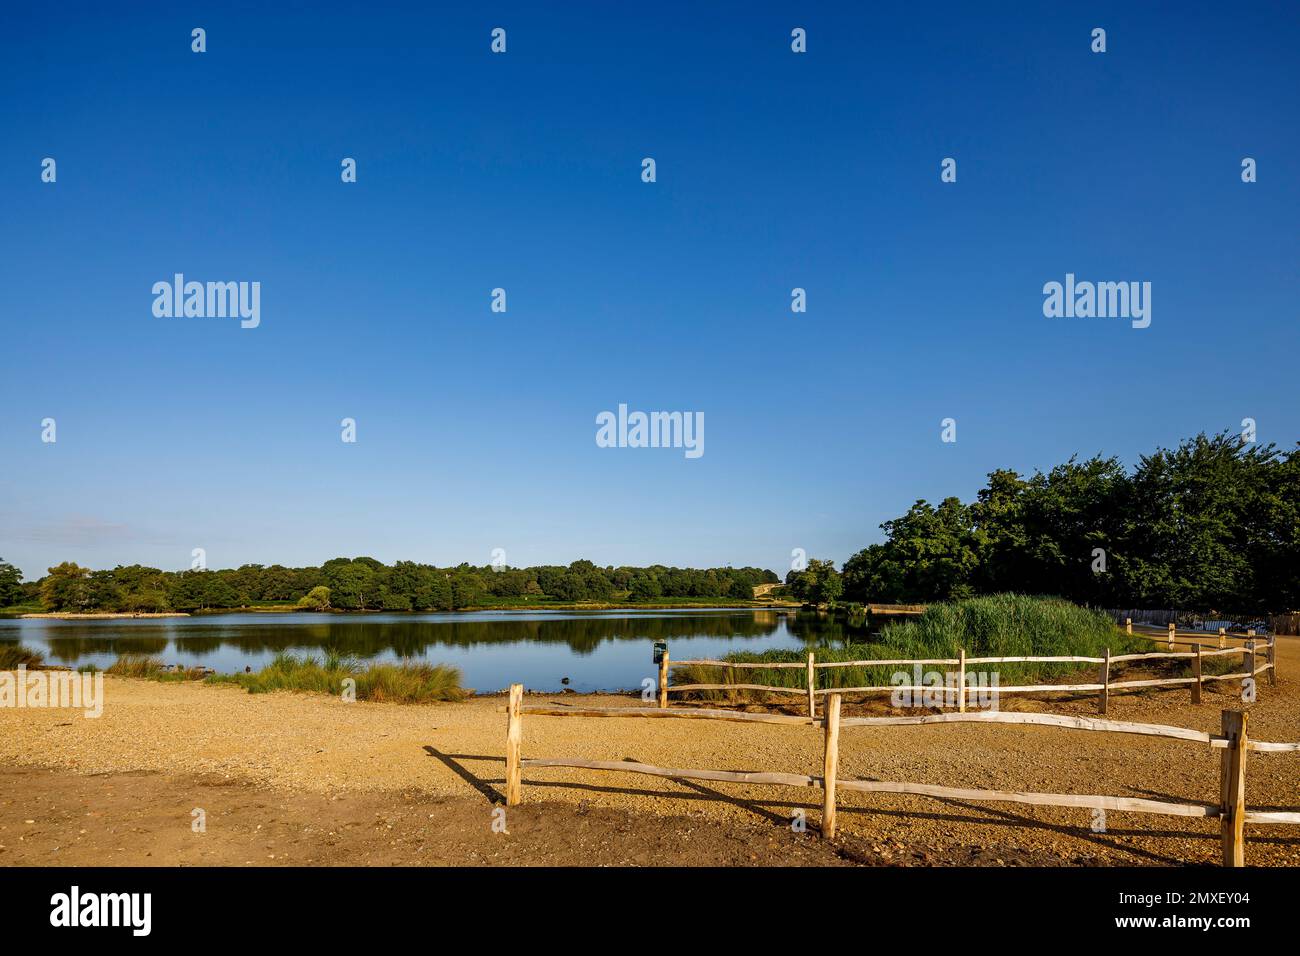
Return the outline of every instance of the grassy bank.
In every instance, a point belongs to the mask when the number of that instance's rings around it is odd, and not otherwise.
[[[11,605],[6,607],[0,608],[0,617],[17,617],[31,613],[42,613],[45,609],[40,603],[27,603],[25,604]]]
[[[3,642],[0,646],[0,670],[13,670],[21,666],[33,669],[42,666],[44,658],[41,652],[29,649],[17,643]]]
[[[406,661],[399,664],[373,664],[363,667],[356,661],[328,653],[323,660],[313,656],[301,657],[286,653],[278,655],[267,667],[253,674],[216,675],[207,679],[214,683],[236,683],[253,693],[286,690],[338,694],[343,691],[345,679],[355,680],[356,699],[361,700],[412,703],[461,700],[468,692],[460,686],[460,670],[445,665]]]
[[[967,657],[1040,656],[1102,656],[1108,647],[1112,655],[1151,651],[1151,642],[1123,634],[1107,615],[1057,599],[1003,594],[931,605],[918,617],[884,627],[877,642],[816,649],[817,662],[904,659],[953,659],[964,649]],[[799,669],[747,669],[735,672],[719,667],[695,666],[673,669],[673,684],[714,683],[757,683],[793,688],[806,687],[806,673]],[[1094,665],[1029,663],[967,666],[968,673],[996,672],[1001,685],[1048,682],[1082,670],[1095,673]],[[878,685],[887,687],[900,666],[864,666],[818,669],[818,688]],[[799,662],[806,659],[806,650],[780,649],[761,653],[735,652],[724,658],[734,662]],[[702,700],[732,696],[728,691],[698,692]],[[949,665],[922,666],[922,673],[952,671]]]
[[[459,670],[446,665],[407,661],[393,664],[379,663],[363,666],[355,660],[328,653],[324,659],[281,653],[257,673],[209,674],[198,668],[182,671],[170,670],[156,658],[123,655],[105,671],[111,675],[169,682],[200,680],[213,684],[237,684],[253,694],[282,690],[339,695],[345,690],[344,680],[355,680],[355,699],[380,702],[417,703],[461,700],[471,692],[461,687]]]

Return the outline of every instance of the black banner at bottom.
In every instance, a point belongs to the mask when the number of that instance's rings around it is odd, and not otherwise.
[[[852,938],[870,925],[873,944],[892,936],[915,940],[945,926],[954,940],[982,938],[999,925],[1015,926],[1016,936],[1039,930],[1087,938],[1108,930],[1118,934],[1197,933],[1221,941],[1236,933],[1290,926],[1297,871],[1284,869],[959,869],[955,868],[769,869],[416,869],[300,868],[212,869],[0,869],[0,916],[6,943],[71,934],[121,940],[200,941],[215,931],[263,941],[368,941],[376,932],[424,935],[454,927],[485,930],[500,944],[503,933],[528,927],[576,941],[597,932],[650,940],[698,921],[729,939],[759,936],[787,920],[792,930],[812,916],[821,928]]]

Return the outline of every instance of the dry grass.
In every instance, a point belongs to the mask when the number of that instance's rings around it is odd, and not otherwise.
[[[213,676],[209,682],[238,684],[254,694],[282,690],[339,695],[345,691],[345,680],[354,680],[356,700],[414,703],[461,700],[470,693],[460,687],[460,670],[446,665],[407,661],[396,664],[373,664],[365,668],[354,660],[330,653],[322,660],[312,656],[302,658],[283,652],[258,673]]]
[[[14,670],[21,666],[32,669],[42,666],[44,659],[42,652],[29,649],[20,644],[5,642],[0,644],[0,670]]]

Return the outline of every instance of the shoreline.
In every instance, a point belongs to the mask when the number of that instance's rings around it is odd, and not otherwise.
[[[301,613],[363,616],[381,614],[415,616],[434,614],[469,614],[501,612],[645,610],[711,611],[720,610],[758,610],[791,611],[798,610],[803,606],[796,602],[722,602],[702,604],[573,602],[551,604],[498,606],[484,605],[445,611],[441,610],[401,611],[374,609],[338,609],[312,610],[290,606],[274,606],[266,605],[189,611],[147,612],[32,612],[13,614],[0,613],[0,619],[88,620],[155,619],[219,616],[230,614],[259,613],[286,614]]]
[[[99,719],[56,708],[0,708],[0,780],[13,802],[0,802],[0,825],[9,837],[0,865],[58,861],[159,860],[251,865],[340,859],[353,852],[376,864],[456,862],[477,851],[480,862],[512,862],[488,825],[493,808],[504,800],[506,726],[496,694],[420,707],[283,692],[250,695],[237,689],[108,677]],[[733,864],[798,845],[788,823],[795,808],[817,820],[819,793],[754,782],[702,787],[687,781],[616,774],[580,767],[531,767],[524,771],[522,804],[511,809],[511,840],[529,841],[528,860],[543,863],[591,862],[572,850],[576,831],[603,863],[641,857],[680,829],[662,861],[699,839],[698,863]],[[839,833],[824,848],[863,847],[879,862],[925,865],[1018,862],[1034,865],[1207,865],[1221,855],[1218,820],[1122,816],[1100,833],[1076,809],[940,803],[919,794],[842,794]],[[945,728],[898,726],[882,732],[848,732],[840,739],[842,775],[847,779],[920,780],[936,786],[968,786],[974,778],[993,789],[1115,793],[1158,792],[1183,801],[1216,790],[1219,760],[1128,735],[1103,735],[975,723]],[[701,720],[622,720],[575,715],[562,718],[527,715],[522,755],[609,760],[627,758],[662,767],[753,769],[814,775],[821,770],[820,732],[808,727]],[[1176,690],[1115,696],[1110,718],[1216,731],[1222,709],[1241,705],[1237,695],[1214,690],[1197,706]],[[1300,740],[1294,668],[1251,708],[1251,727],[1261,740]],[[1257,807],[1295,805],[1294,755],[1252,755],[1249,799]],[[1252,824],[1246,859],[1254,866],[1294,866],[1300,863],[1300,843],[1292,829]],[[190,833],[192,806],[226,822],[200,843]],[[1049,707],[1054,714],[1092,716],[1093,700],[1060,700]],[[626,696],[580,695],[581,703],[625,708]],[[746,851],[732,854],[705,834],[732,834]],[[450,858],[445,848],[473,836],[480,842]],[[549,695],[559,705],[578,703],[570,695]],[[1293,666],[1300,646],[1282,651]],[[368,828],[378,816],[393,828]]]
[[[187,612],[43,612],[39,613],[25,613],[12,616],[16,619],[90,620],[130,619],[137,618],[147,618],[151,619],[185,617],[193,616]]]

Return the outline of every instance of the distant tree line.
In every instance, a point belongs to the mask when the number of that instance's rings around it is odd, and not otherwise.
[[[905,515],[882,524],[887,541],[867,547],[844,564],[843,596],[850,601],[925,602],[1006,591],[1057,595],[1092,606],[1265,613],[1300,609],[1300,447],[1285,453],[1228,435],[1201,436],[1142,457],[1131,474],[1113,457],[1071,461],[1024,479],[1013,470],[994,470],[972,504],[950,496],[937,505],[919,499]]]
[[[1050,594],[1093,606],[1263,613],[1300,610],[1300,446],[1287,453],[1228,434],[1200,436],[1142,457],[1130,474],[1116,458],[1075,459],[1025,478],[1009,469],[995,469],[970,505],[950,496],[936,505],[920,499],[905,514],[882,525],[887,540],[856,553],[838,572],[830,560],[812,559],[786,576],[786,594],[807,603],[930,602],[998,592]],[[52,610],[189,610],[290,602],[321,609],[450,610],[483,604],[539,602],[643,602],[687,598],[749,599],[755,586],[780,580],[769,570],[746,568],[599,567],[589,561],[519,569],[463,564],[447,569],[402,560],[389,567],[370,557],[336,558],[311,568],[251,565],[229,570],[168,572],[135,565],[97,572],[64,562],[38,582],[23,582],[17,569],[0,561],[0,607],[38,603]]]
[[[463,565],[447,568],[407,561],[386,565],[372,557],[334,558],[317,567],[295,568],[249,564],[234,569],[170,571],[135,565],[95,571],[67,561],[49,569],[48,575],[35,582],[22,582],[19,570],[0,561],[0,607],[22,604],[39,605],[51,611],[112,611],[145,612],[206,610],[283,603],[314,609],[375,610],[450,610],[495,603],[521,603],[523,599],[566,602],[647,602],[677,598],[751,599],[755,585],[779,581],[772,571],[755,568],[600,567],[584,559],[567,565],[523,568]]]

